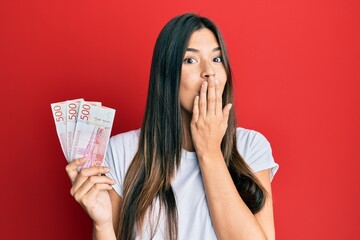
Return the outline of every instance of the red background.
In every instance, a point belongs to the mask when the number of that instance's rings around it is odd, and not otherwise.
[[[152,49],[159,31],[170,18],[185,12],[194,12],[212,18],[219,26],[226,40],[235,77],[237,115],[240,126],[258,130],[266,136],[272,145],[275,159],[281,167],[273,182],[274,204],[277,238],[297,240],[310,239],[360,239],[359,222],[360,214],[359,199],[360,195],[359,154],[360,138],[360,85],[360,2],[356,0],[255,0],[247,1],[225,0],[221,1],[209,0],[98,1],[92,0],[53,1],[41,0],[23,1],[2,0],[0,4],[1,149],[1,170],[0,239],[90,239],[92,223],[69,194],[70,184],[65,171],[66,162],[61,151],[50,109],[50,103],[79,97],[102,101],[104,105],[117,109],[113,134],[140,127],[145,104]]]

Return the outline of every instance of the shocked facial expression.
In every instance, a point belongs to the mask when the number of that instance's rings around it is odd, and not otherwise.
[[[224,68],[222,53],[218,42],[213,32],[206,28],[194,31],[191,37],[183,60],[180,84],[180,102],[183,109],[191,114],[195,97],[199,95],[201,86],[204,81],[209,81],[209,79],[218,80],[220,85],[221,92],[223,92],[227,77],[225,67]]]

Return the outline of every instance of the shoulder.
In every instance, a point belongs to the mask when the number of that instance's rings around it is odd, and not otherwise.
[[[140,129],[136,129],[138,130],[134,130],[115,135],[115,136],[111,137],[109,143],[109,154],[114,160],[115,161],[119,161],[127,163],[132,160],[136,153],[138,149],[139,138],[140,134]]]
[[[137,144],[139,140],[140,130],[141,129],[135,129],[137,130],[133,130],[115,135],[110,138],[110,144],[115,146],[118,145],[127,144],[131,145],[135,143]]]
[[[258,131],[242,128],[238,127],[236,131],[237,143],[236,141],[238,151],[245,161],[250,167],[254,172],[256,172],[267,169],[271,169],[271,180],[279,168],[278,163],[275,163],[272,153],[272,149],[270,144],[266,137]]]
[[[269,145],[271,144],[269,142],[264,135],[259,132],[255,130],[239,127],[237,128],[236,129],[236,138],[238,146],[240,145],[246,148],[243,150],[247,150],[248,147],[249,148],[254,147],[254,145],[262,144]]]
[[[246,155],[250,150],[259,145],[270,146],[270,144],[264,135],[259,132],[255,130],[247,129],[239,127],[236,130],[237,144],[238,150],[244,155]]]

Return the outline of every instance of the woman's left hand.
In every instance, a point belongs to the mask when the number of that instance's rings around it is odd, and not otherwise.
[[[191,131],[193,143],[196,151],[198,155],[204,156],[204,154],[212,156],[214,154],[221,152],[221,142],[225,134],[228,124],[229,113],[232,106],[231,102],[223,108],[222,105],[222,93],[218,79],[211,77],[208,80],[203,82],[200,91],[200,96],[196,96],[193,107],[193,113],[191,123]]]

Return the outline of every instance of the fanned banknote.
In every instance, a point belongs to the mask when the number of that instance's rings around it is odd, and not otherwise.
[[[85,100],[81,98],[80,99],[68,100],[66,102],[66,135],[67,151],[68,161],[71,161],[71,150],[73,142],[73,139],[77,121],[78,115],[79,110],[81,102]],[[97,106],[101,106],[101,102],[94,102],[92,101],[88,103],[90,103]]]
[[[76,125],[80,104],[83,99],[81,98],[82,99],[67,100],[66,103],[66,130],[67,156],[70,157],[71,150],[73,139],[73,137]],[[68,161],[71,159],[67,159]]]
[[[115,114],[115,110],[110,108],[92,105],[91,103],[85,101],[81,101],[80,107],[71,151],[71,159],[75,159],[84,157],[88,160],[83,167],[84,168],[95,166],[100,166],[103,162],[108,144],[109,139],[114,119]]]
[[[52,113],[55,123],[57,133],[61,146],[63,153],[67,160],[68,158],[67,150],[66,131],[66,102],[64,101],[65,102],[60,102],[51,104]]]
[[[82,99],[75,99],[51,104],[52,112],[55,123],[58,136],[64,155],[68,162],[81,157],[86,157],[88,161],[83,168],[100,165],[102,164],[108,144],[115,113],[115,110],[107,107],[101,107],[101,102],[85,101]]]

